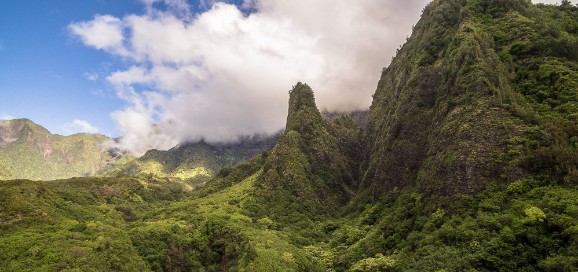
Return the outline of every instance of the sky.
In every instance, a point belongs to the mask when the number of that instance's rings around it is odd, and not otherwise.
[[[242,135],[277,133],[284,125],[287,111],[288,90],[299,81],[307,83],[314,89],[318,106],[323,110],[342,111],[368,108],[382,68],[388,65],[395,52],[411,34],[411,28],[417,21],[428,0],[357,0],[353,2],[345,0],[228,0],[8,0],[0,2],[0,119],[28,118],[57,134],[68,135],[81,132],[98,133],[120,138],[120,147],[138,155],[151,148],[168,149],[180,142],[204,139],[211,142],[233,141]],[[559,1],[541,1],[555,4]]]

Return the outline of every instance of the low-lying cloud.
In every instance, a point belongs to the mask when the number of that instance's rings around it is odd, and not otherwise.
[[[70,122],[64,125],[64,131],[69,134],[80,133],[99,133],[99,129],[85,120],[77,119],[75,119]]]
[[[108,15],[95,15],[92,20],[69,24],[69,30],[87,46],[104,51],[125,61],[131,67],[111,73],[105,79],[116,88],[118,97],[126,102],[126,107],[111,114],[122,134],[121,145],[137,155],[150,148],[167,149],[182,141],[204,139],[208,141],[233,141],[241,135],[274,133],[284,126],[287,108],[288,92],[297,81],[307,82],[315,90],[319,108],[331,110],[350,110],[368,107],[382,67],[388,64],[395,51],[410,34],[412,25],[416,23],[428,0],[369,0],[349,1],[319,0],[315,1],[247,0],[237,6],[219,1],[201,1],[200,5],[193,7],[185,0],[143,0],[144,14],[133,14],[120,18]]]
[[[118,97],[124,101],[126,106],[112,114],[122,135],[120,142],[123,148],[140,155],[149,148],[167,149],[182,141],[203,139],[214,142],[233,141],[242,135],[274,133],[283,127],[286,115],[288,91],[298,81],[306,82],[315,90],[318,107],[329,110],[350,110],[368,108],[382,67],[387,65],[397,49],[410,34],[428,0],[360,0],[356,1],[334,0],[246,0],[237,6],[222,1],[204,0],[196,7],[183,0],[142,0],[144,14],[133,14],[120,18],[108,15],[95,15],[92,20],[69,24],[69,30],[87,46],[104,51],[125,61],[131,67],[111,73],[106,78],[116,89]]]

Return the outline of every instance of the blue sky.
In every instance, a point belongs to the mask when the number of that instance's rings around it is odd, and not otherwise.
[[[106,14],[121,18],[130,14],[143,14],[146,8],[140,0],[9,0],[0,2],[0,119],[28,118],[56,133],[65,135],[88,130],[75,124],[74,120],[86,121],[97,129],[99,133],[116,137],[120,135],[115,123],[110,117],[110,113],[123,107],[124,101],[118,99],[112,86],[101,77],[130,64],[120,58],[85,46],[71,34],[67,27],[71,23],[90,19],[99,14]],[[197,0],[194,12],[203,12],[208,4],[202,5]],[[162,9],[162,2],[157,4]]]
[[[347,110],[368,108],[382,66],[386,66],[396,50],[410,34],[428,0],[359,0],[352,6],[351,1],[327,0],[222,0],[2,0],[0,4],[0,118],[28,118],[56,133],[66,135],[82,131],[95,132],[122,138],[122,147],[137,154],[149,148],[167,149],[182,141],[204,139],[211,141],[230,141],[241,135],[273,133],[283,127],[286,114],[287,92],[298,80],[313,86],[319,107],[328,110]]]
[[[87,120],[103,134],[117,135],[114,124],[108,114],[122,106],[122,102],[116,98],[110,86],[101,80],[90,81],[87,77],[88,73],[102,73],[123,64],[121,60],[102,52],[88,49],[70,35],[66,26],[74,21],[86,20],[97,14],[110,14],[118,16],[142,11],[143,7],[137,0],[115,1],[110,0],[94,1],[58,0],[45,1],[27,0],[18,1],[0,1],[0,117],[28,118],[48,128],[54,133],[65,134],[77,132],[79,128],[69,125],[74,119]]]

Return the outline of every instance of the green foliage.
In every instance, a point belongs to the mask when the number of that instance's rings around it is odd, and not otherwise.
[[[265,228],[268,229],[274,226],[274,221],[272,220],[268,217],[264,217],[262,218],[257,220],[257,223],[261,225]]]
[[[526,208],[524,211],[524,212],[528,218],[527,217],[527,222],[530,223],[540,223],[544,222],[546,218],[546,214],[539,208],[532,206],[533,207]]]
[[[324,121],[315,104],[313,92],[306,84],[299,83],[290,91],[289,110],[286,130],[264,164],[263,174],[258,178],[258,184],[263,190],[257,191],[256,196],[259,200],[259,207],[254,208],[255,216],[273,214],[280,217],[285,217],[293,212],[304,213],[315,217],[315,212],[310,213],[306,211],[321,211],[330,212],[349,198],[357,169],[357,162],[349,163],[346,157],[348,153],[359,153],[359,143],[355,138],[359,130],[352,120],[341,119],[336,121],[331,125]],[[338,143],[352,143],[351,147],[340,147]],[[279,221],[287,222],[293,219],[285,218]],[[336,136],[329,132],[334,132]]]
[[[530,142],[533,144],[527,152],[527,156],[523,162],[525,166],[537,173],[549,176],[552,179],[562,184],[574,185],[578,184],[578,177],[577,173],[578,165],[578,127],[577,123],[557,121],[548,121],[543,124],[543,130],[538,134],[531,135]]]
[[[377,254],[374,258],[367,258],[359,261],[350,268],[349,271],[354,272],[379,272],[394,271],[395,264],[395,260],[389,257],[385,256],[381,254]]]
[[[45,182],[21,180],[0,181],[0,263],[6,271],[262,271],[574,271],[578,265],[578,157],[576,38],[578,34],[578,9],[565,2],[560,6],[534,5],[525,0],[435,0],[427,7],[411,38],[382,74],[366,126],[357,124],[351,116],[324,119],[316,107],[313,92],[306,84],[298,83],[290,93],[288,124],[273,151],[254,153],[258,145],[217,147],[202,143],[179,146],[168,152],[152,151],[119,171],[137,177],[83,178]],[[191,191],[190,177],[214,170],[227,164],[201,190]],[[17,141],[9,143],[2,137],[4,147],[37,141],[33,126],[23,126]],[[232,162],[249,153],[258,155],[234,167]],[[11,176],[13,168],[0,163],[0,175]]]
[[[119,176],[126,175],[130,176],[153,177],[162,179],[167,178],[183,181],[196,188],[203,184],[215,176],[224,177],[230,173],[231,169],[230,167],[235,166],[257,155],[268,151],[273,148],[278,139],[278,135],[274,135],[267,137],[258,136],[242,138],[237,142],[226,144],[210,144],[202,140],[198,142],[182,144],[174,147],[167,151],[151,150],[141,157],[119,166],[108,170],[103,174],[111,176]],[[236,177],[235,182],[244,179],[244,177]],[[258,169],[253,169],[250,174],[254,173]]]
[[[118,153],[114,150],[106,148],[106,143],[113,140],[102,135],[94,134],[78,134],[67,136],[54,135],[44,128],[26,119],[19,119],[15,120],[0,120],[0,180],[16,179],[50,180],[86,176],[94,176],[107,169],[128,161],[131,156]]]
[[[103,178],[76,178],[67,180],[43,182],[19,180],[15,181],[1,181],[0,186],[0,242],[0,262],[7,271],[42,271],[71,270],[75,269],[97,271],[147,271],[147,264],[135,249],[124,226],[129,222],[135,221],[142,217],[144,211],[168,201],[184,197],[188,192],[178,184],[166,184],[162,188],[143,180]]]
[[[578,207],[578,190],[556,185],[542,185],[536,184],[514,193],[511,189],[490,188],[472,199],[459,201],[463,211],[450,214],[439,209],[429,215],[425,212],[427,205],[410,192],[402,192],[393,197],[384,197],[378,204],[366,207],[365,214],[378,213],[376,222],[366,221],[362,216],[352,218],[347,225],[343,225],[331,234],[332,248],[337,249],[335,265],[338,271],[350,269],[369,262],[375,262],[374,254],[382,254],[395,259],[394,269],[402,271],[475,271],[518,270],[537,271],[542,269],[568,271],[576,264],[577,244],[575,227],[578,222],[575,215]],[[360,238],[354,243],[344,241],[340,233],[353,228],[369,228],[364,237]]]

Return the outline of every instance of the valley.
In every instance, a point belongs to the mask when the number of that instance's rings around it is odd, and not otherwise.
[[[388,67],[383,68],[369,111],[344,114],[320,113],[311,86],[298,81],[289,92],[286,128],[276,136],[247,138],[231,144],[184,143],[167,151],[151,150],[138,159],[97,148],[106,138],[96,135],[55,136],[28,120],[4,121],[0,141],[0,266],[7,271],[416,271],[575,271],[578,264],[578,6],[565,1],[560,5],[542,5],[523,0],[434,0],[425,8],[412,33]],[[76,168],[77,156],[91,159],[89,164]],[[24,159],[41,168],[25,167]]]

